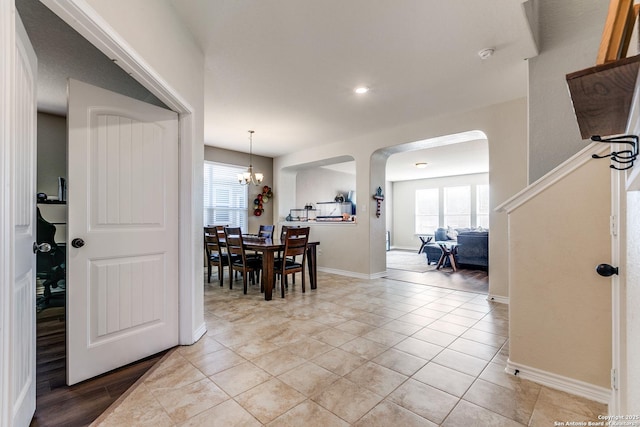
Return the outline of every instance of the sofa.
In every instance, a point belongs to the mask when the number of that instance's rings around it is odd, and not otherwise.
[[[454,230],[446,228],[438,228],[434,234],[434,238],[423,250],[427,259],[428,264],[437,263],[442,253],[437,241],[447,241],[456,242],[456,246],[455,259],[457,264],[488,268],[488,242],[489,234],[487,230],[468,229],[468,228]]]
[[[461,265],[470,265],[488,268],[488,260],[489,252],[488,243],[489,235],[488,231],[467,231],[463,232],[459,232],[457,238],[456,254],[455,258],[457,263]]]

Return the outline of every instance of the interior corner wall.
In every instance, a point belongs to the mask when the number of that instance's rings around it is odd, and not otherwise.
[[[599,0],[564,1],[550,0],[539,0],[538,11],[540,54],[529,61],[529,183],[536,181],[587,145],[581,138],[566,82],[566,74],[586,68],[594,66],[608,9],[608,2]]]
[[[278,191],[273,185],[273,159],[268,157],[258,156],[254,154],[252,162],[255,171],[263,173],[264,177],[263,183],[259,186],[249,185],[248,192],[248,204],[249,208],[248,225],[248,233],[257,233],[260,225],[265,225],[276,224],[276,219],[274,213],[274,205],[273,201],[263,205],[264,211],[261,216],[257,216],[253,215],[253,207],[256,196],[261,193],[264,185],[271,187],[275,197],[278,197]],[[244,165],[248,166],[249,160],[249,154],[210,146],[205,146],[204,151],[204,160],[226,164],[242,166]]]
[[[38,113],[37,120],[37,183],[36,192],[57,196],[58,194],[58,177],[67,178],[67,126],[65,117],[43,113]]]
[[[526,99],[520,99],[496,106],[493,126],[490,127],[491,131],[485,132],[488,138],[489,158],[490,213],[489,222],[489,295],[505,299],[509,297],[509,273],[508,220],[506,212],[496,212],[495,208],[525,187],[527,183],[527,104]]]

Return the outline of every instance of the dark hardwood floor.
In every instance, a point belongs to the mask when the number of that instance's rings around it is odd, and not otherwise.
[[[49,307],[37,314],[37,324],[36,411],[30,426],[63,426],[68,427],[89,425],[160,359],[166,352],[162,352],[137,362],[67,388],[66,379],[65,307]]]

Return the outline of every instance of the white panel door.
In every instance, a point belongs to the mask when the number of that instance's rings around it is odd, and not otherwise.
[[[69,80],[68,153],[67,322],[67,383],[71,385],[174,346],[178,344],[178,122],[176,113],[80,82]]]
[[[37,112],[36,89],[36,76],[37,64],[36,57],[20,19],[16,13],[16,41],[12,101],[12,114],[11,168],[12,186],[11,193],[13,240],[13,281],[9,295],[1,295],[11,299],[10,321],[11,327],[10,348],[11,384],[10,388],[11,418],[13,426],[28,426],[35,411],[35,360],[36,338],[35,313],[35,258],[33,247],[36,237],[35,195],[36,191],[36,122]]]

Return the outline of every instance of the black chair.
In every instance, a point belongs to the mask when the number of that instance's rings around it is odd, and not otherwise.
[[[275,227],[274,225],[259,225],[258,237],[262,237],[270,239],[273,238]]]
[[[275,261],[274,268],[274,283],[276,275],[280,275],[281,297],[284,298],[284,290],[287,285],[287,276],[291,274],[295,275],[296,272],[302,272],[302,292],[305,293],[305,270],[307,247],[310,227],[295,227],[297,228],[288,227],[284,239],[284,247],[283,256]],[[297,256],[303,256],[300,263],[296,262]]]
[[[44,288],[43,296],[37,302],[37,306],[39,310],[52,306],[63,306],[65,301],[65,295],[64,288],[66,285],[66,254],[65,247],[56,243],[54,238],[56,231],[56,227],[43,218],[38,207],[37,214],[36,241],[39,245],[44,243],[49,244],[51,249],[47,252],[38,251],[36,257],[36,270],[38,279],[42,280],[42,284]],[[61,291],[55,293],[52,289]]]
[[[247,292],[247,276],[249,276],[253,285],[256,283],[255,279],[256,273],[260,270],[261,262],[259,259],[247,256],[244,246],[241,230],[239,227],[227,227],[225,230],[225,242],[229,259],[229,263],[231,271],[238,271],[242,273],[243,281],[243,290],[245,295]],[[233,277],[230,277],[230,288],[232,288]]]

